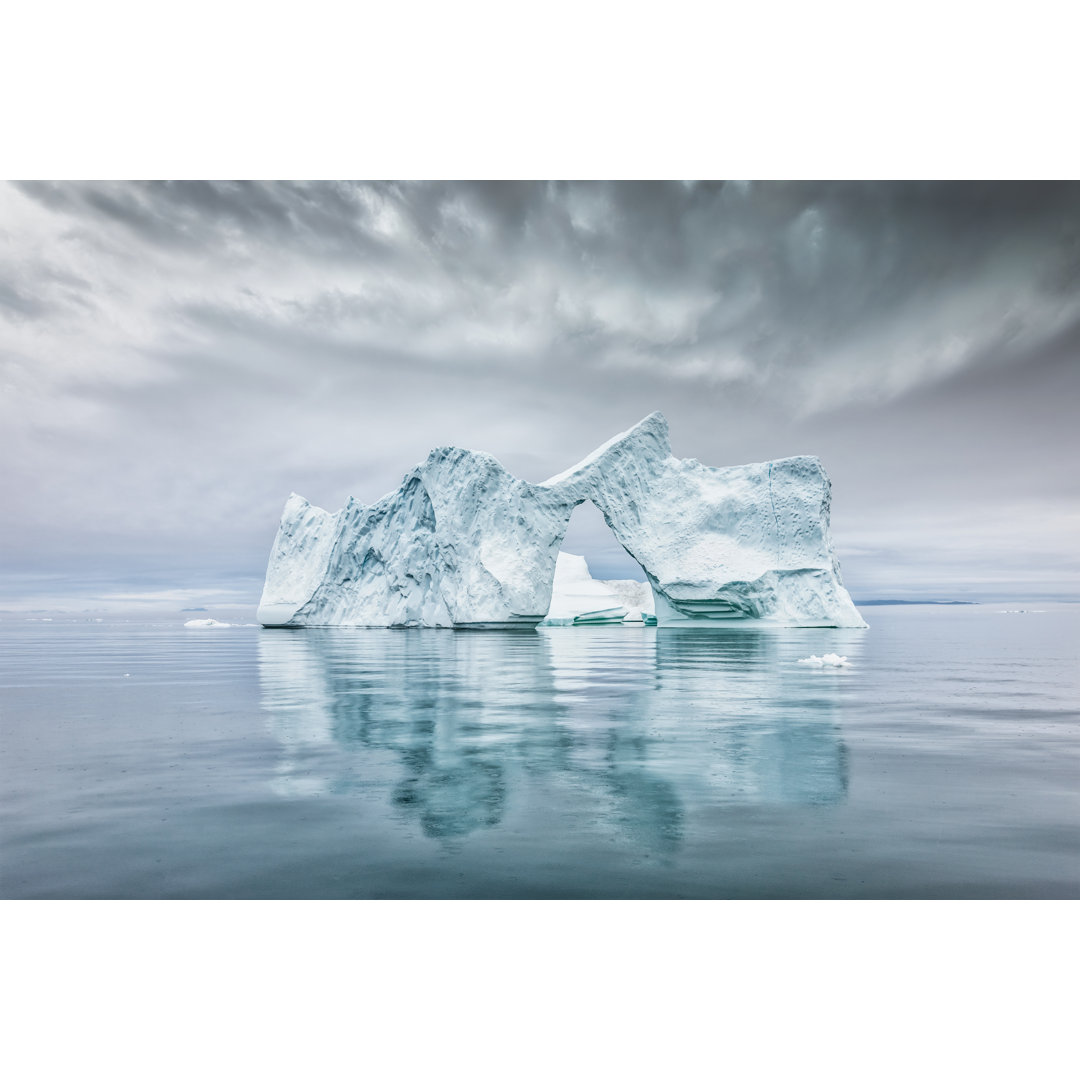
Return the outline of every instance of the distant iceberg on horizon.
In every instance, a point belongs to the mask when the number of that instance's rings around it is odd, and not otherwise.
[[[370,627],[533,628],[547,618],[562,620],[552,603],[559,550],[574,508],[589,499],[600,509],[617,540],[646,573],[653,607],[658,626],[866,627],[842,582],[829,531],[831,485],[817,457],[805,456],[724,468],[671,456],[666,418],[656,411],[629,430],[615,436],[575,466],[537,485],[513,477],[490,453],[439,447],[405,476],[399,488],[366,508],[354,499],[332,514],[293,494],[287,500],[270,557],[258,618],[267,627],[343,626]],[[590,610],[629,610],[616,591],[627,583],[598,583],[615,599]]]

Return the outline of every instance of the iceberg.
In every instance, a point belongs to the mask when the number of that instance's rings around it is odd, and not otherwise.
[[[617,597],[619,601],[628,611],[625,621],[634,623],[646,621],[655,617],[655,605],[652,590],[647,581],[625,580],[604,580],[599,583],[604,586]]]
[[[622,604],[620,598],[606,583],[592,578],[584,557],[560,551],[557,557],[552,589],[552,596],[547,615],[540,625],[551,626],[622,623],[630,612]]]
[[[552,597],[546,618],[541,622],[540,626],[605,625],[624,623],[642,624],[646,616],[653,614],[653,597],[649,583],[632,580],[600,580],[592,578],[585,557],[559,551],[557,558],[552,588]]]
[[[270,556],[258,617],[263,626],[450,627],[459,629],[534,628],[546,618],[566,618],[552,603],[560,548],[574,508],[589,499],[598,507],[619,543],[645,571],[652,604],[627,604],[614,583],[598,583],[610,598],[575,614],[636,610],[647,623],[654,612],[658,626],[733,626],[866,627],[841,581],[829,533],[831,486],[818,458],[806,456],[732,467],[713,467],[671,455],[666,418],[657,412],[614,437],[572,468],[536,485],[513,477],[490,453],[449,447],[438,448],[404,477],[399,488],[368,507],[351,498],[338,513],[328,513],[295,494],[287,500]]]

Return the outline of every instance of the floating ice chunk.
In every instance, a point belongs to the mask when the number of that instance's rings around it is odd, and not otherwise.
[[[810,657],[798,660],[797,663],[815,667],[835,667],[848,666],[848,661],[846,656],[840,656],[834,653],[827,653],[820,657],[816,655],[811,655]]]
[[[230,628],[233,624],[211,619],[195,619],[184,622],[184,627],[189,628]]]
[[[550,606],[543,625],[620,624],[628,613],[626,608],[621,604],[618,595],[604,583],[592,578],[584,557],[559,551],[557,557]]]

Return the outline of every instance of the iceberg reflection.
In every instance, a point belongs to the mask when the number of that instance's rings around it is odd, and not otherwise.
[[[835,718],[837,699],[835,683],[815,682],[790,671],[793,639],[769,631],[718,630],[705,634],[671,628],[656,636],[657,669],[661,672],[661,708],[674,708],[674,723],[688,705],[696,712],[696,721],[710,731],[709,785],[724,790],[730,800],[764,804],[828,804],[844,800],[848,786],[847,750]],[[849,647],[853,653],[860,642]]]
[[[558,813],[575,829],[663,855],[680,848],[686,815],[709,805],[830,804],[845,799],[848,781],[847,752],[835,719],[843,675],[824,680],[794,664],[806,643],[767,631],[680,632],[621,628],[544,630],[533,634],[329,629],[308,629],[301,633],[263,632],[258,643],[261,702],[281,754],[273,787],[282,798],[355,795],[436,839],[449,840],[494,827],[516,815]],[[844,647],[853,656],[859,644],[844,637]]]

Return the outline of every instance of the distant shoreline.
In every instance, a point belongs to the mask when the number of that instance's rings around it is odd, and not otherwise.
[[[873,600],[859,600],[855,601],[856,606],[894,606],[927,605],[948,606],[952,605],[973,606],[978,606],[982,602],[972,601],[942,600],[910,600],[877,599]]]

